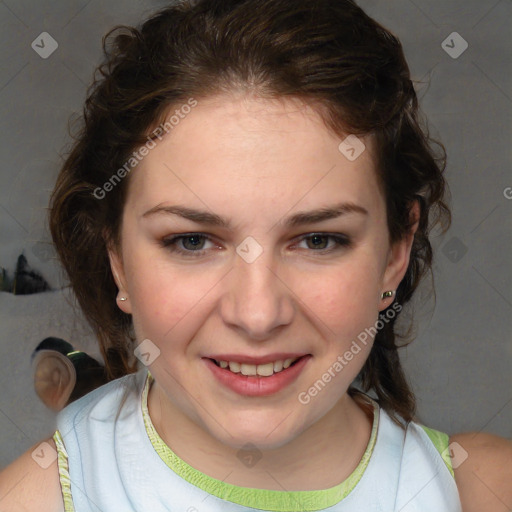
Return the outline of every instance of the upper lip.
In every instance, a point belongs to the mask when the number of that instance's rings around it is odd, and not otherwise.
[[[276,353],[258,357],[245,355],[227,354],[222,354],[206,356],[205,357],[210,359],[214,359],[217,361],[227,361],[258,365],[273,362],[280,360],[300,358],[309,354],[302,353],[283,353]]]

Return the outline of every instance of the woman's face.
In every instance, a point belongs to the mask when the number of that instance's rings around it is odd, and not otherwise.
[[[270,449],[290,441],[333,409],[362,367],[371,349],[374,328],[379,312],[393,301],[380,299],[383,291],[396,289],[408,266],[411,237],[390,248],[384,199],[377,184],[370,138],[358,139],[363,146],[339,147],[343,139],[330,133],[313,109],[293,100],[274,101],[247,97],[220,96],[199,101],[148,153],[132,172],[122,223],[120,253],[110,253],[119,288],[128,299],[118,305],[132,315],[138,344],[142,342],[152,374],[174,409],[225,444],[238,448],[248,442]],[[299,358],[298,362],[280,371],[284,360]]]

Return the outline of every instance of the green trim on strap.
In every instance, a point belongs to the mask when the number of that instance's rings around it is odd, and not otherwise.
[[[428,436],[443,459],[453,478],[454,477],[454,473],[451,461],[450,454],[450,450],[448,449],[449,443],[449,437],[447,434],[421,425],[421,426]]]
[[[374,420],[369,442],[361,460],[357,467],[345,481],[333,487],[322,490],[300,491],[282,491],[243,487],[237,486],[211,477],[192,467],[179,457],[166,445],[157,432],[150,418],[147,403],[148,394],[153,378],[149,371],[142,395],[142,411],[147,434],[155,450],[166,465],[183,479],[210,494],[224,500],[248,507],[270,511],[283,512],[292,510],[311,511],[322,510],[333,506],[346,497],[354,488],[360,480],[368,464],[376,442],[379,419],[379,409],[377,403],[367,397],[371,402],[374,408]]]
[[[68,459],[68,455],[61,435],[58,429],[55,431],[53,438],[56,444],[58,459],[57,457],[60,482],[61,486],[65,512],[75,512],[71,490],[71,483],[69,474]]]

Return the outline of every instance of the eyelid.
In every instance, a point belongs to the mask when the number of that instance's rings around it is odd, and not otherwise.
[[[352,240],[349,236],[342,233],[316,232],[312,232],[300,236],[298,243],[312,238],[315,236],[324,237],[328,239],[334,240],[335,244],[334,248],[328,249],[317,249],[319,250],[310,249],[310,252],[315,253],[325,253],[332,252],[343,247],[348,247],[352,245]]]
[[[208,242],[215,243],[215,238],[205,233],[197,232],[190,232],[188,233],[183,233],[163,238],[160,242],[163,247],[174,253],[183,255],[187,257],[195,257],[205,255],[210,249],[188,250],[177,247],[178,242],[187,238],[198,237]],[[317,232],[309,232],[294,238],[298,240],[295,245],[312,238],[315,236],[324,237],[335,242],[334,247],[327,249],[304,249],[308,252],[320,254],[326,254],[352,246],[352,238],[345,234],[341,233]]]
[[[214,238],[209,235],[203,233],[197,232],[191,232],[187,233],[183,233],[162,238],[160,242],[163,247],[169,249],[170,247],[174,247],[173,252],[180,254],[187,255],[198,256],[202,255],[208,251],[208,249],[201,249],[196,251],[186,250],[176,247],[177,243],[182,240],[196,236],[209,242],[214,243]]]

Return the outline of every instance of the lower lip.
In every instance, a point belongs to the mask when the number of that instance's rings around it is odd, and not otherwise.
[[[247,396],[267,396],[278,392],[293,382],[299,375],[307,363],[311,356],[307,355],[302,357],[292,366],[279,372],[267,377],[261,376],[246,376],[239,373],[234,373],[227,369],[224,369],[218,366],[210,359],[204,359],[208,367],[216,378],[224,385],[239,394]]]

